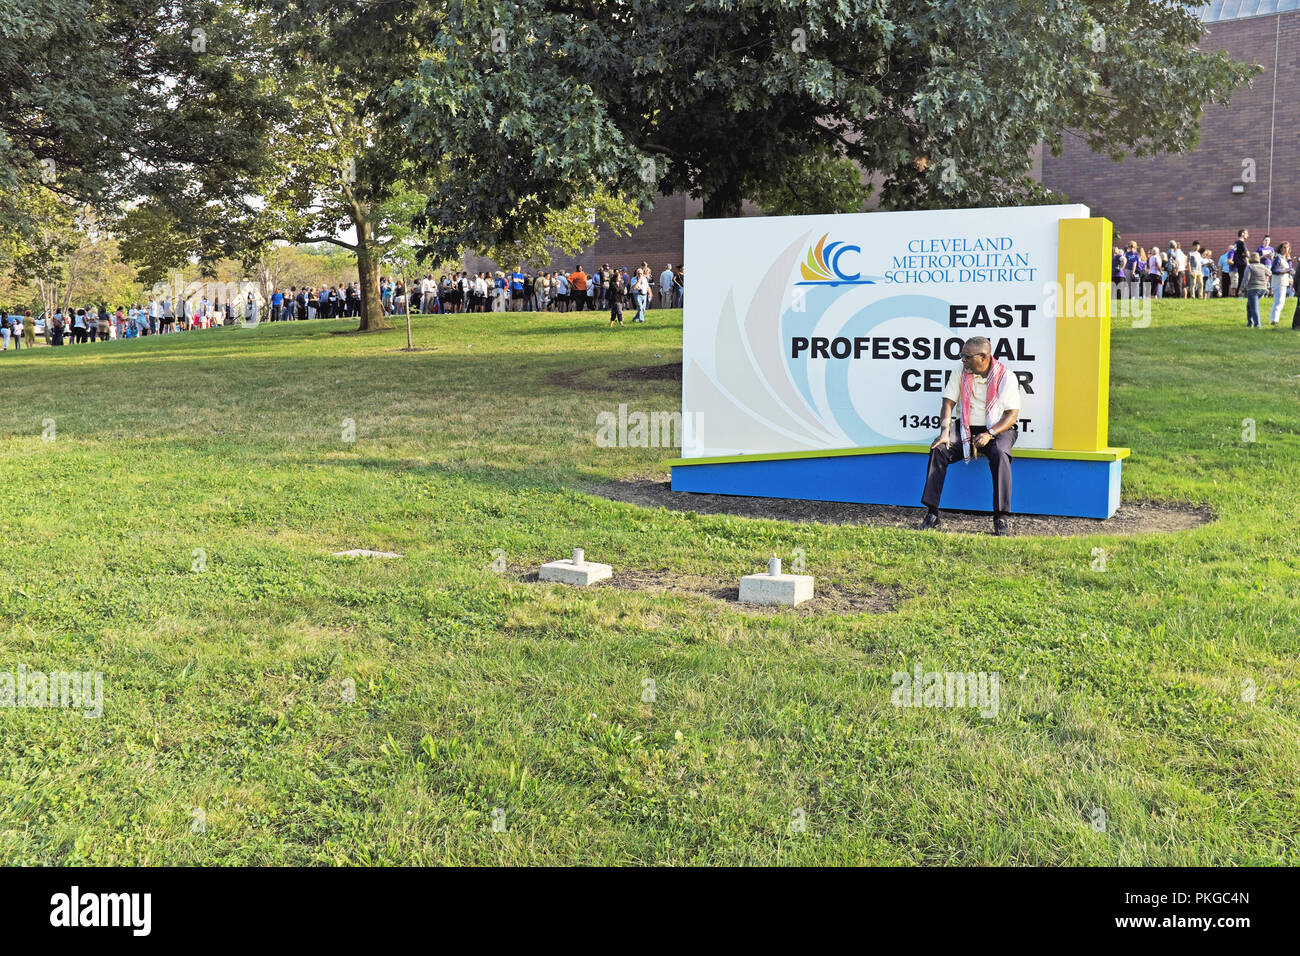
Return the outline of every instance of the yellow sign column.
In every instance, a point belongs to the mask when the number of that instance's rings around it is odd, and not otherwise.
[[[1054,427],[1053,449],[1099,451],[1108,448],[1108,419],[1111,294],[1112,223],[1104,218],[1060,220],[1057,281],[1059,285],[1056,330]]]

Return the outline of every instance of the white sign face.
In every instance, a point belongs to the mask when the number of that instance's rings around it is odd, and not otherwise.
[[[683,417],[700,423],[685,458],[929,442],[938,432],[942,392],[967,338],[984,336],[1021,385],[1020,447],[1051,448],[1055,358],[1058,221],[1090,216],[1086,205],[1052,206],[686,221],[684,262],[689,266],[690,292],[685,304],[683,348]]]

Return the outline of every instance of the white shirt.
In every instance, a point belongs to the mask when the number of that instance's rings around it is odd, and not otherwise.
[[[986,409],[988,377],[973,373],[973,383],[969,427],[986,426]],[[950,376],[942,397],[954,402],[954,417],[960,417],[960,384],[963,367],[959,362]],[[1013,372],[1008,367],[1007,372],[1008,378],[1005,393],[1004,411],[1021,409],[1020,392],[1018,382]]]

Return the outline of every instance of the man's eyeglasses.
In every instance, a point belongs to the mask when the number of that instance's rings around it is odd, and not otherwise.
[[[961,360],[963,364],[971,364],[978,357],[983,356],[987,357],[988,353],[968,354],[963,353],[961,356]]]

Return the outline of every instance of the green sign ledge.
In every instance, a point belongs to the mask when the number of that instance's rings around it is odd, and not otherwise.
[[[671,459],[663,463],[671,467],[697,465],[836,457],[904,453],[929,454],[929,444],[896,444],[894,445],[803,451],[762,453],[737,455]],[[1021,448],[1012,448],[1012,458],[1115,462],[1128,457],[1131,449],[1114,447],[1093,451],[1083,450]]]

